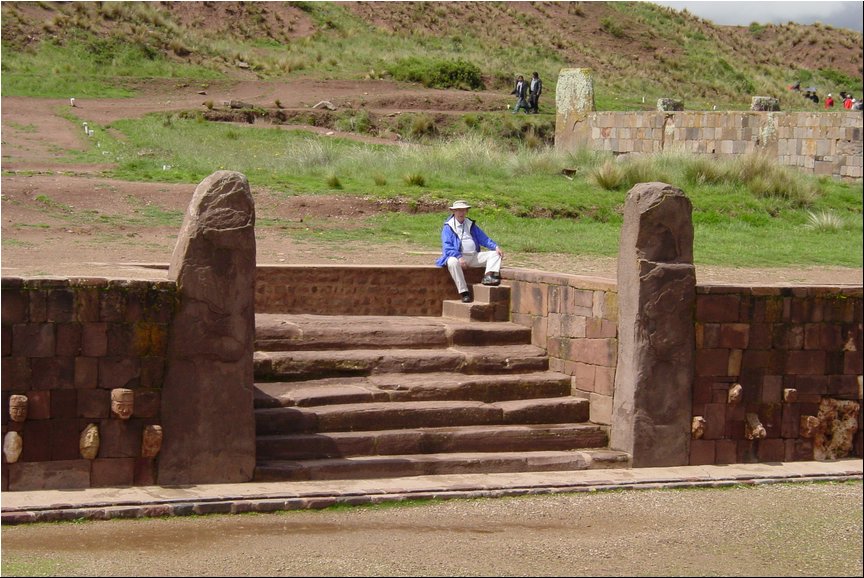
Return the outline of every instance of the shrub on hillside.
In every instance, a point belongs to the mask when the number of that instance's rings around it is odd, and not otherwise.
[[[463,60],[449,61],[439,61],[422,59],[417,57],[413,57],[398,60],[391,70],[391,75],[397,80],[411,82],[418,82],[429,88],[453,88],[471,90],[482,90],[484,86],[479,67],[469,62]]]

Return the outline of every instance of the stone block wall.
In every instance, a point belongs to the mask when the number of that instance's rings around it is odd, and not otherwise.
[[[19,460],[2,466],[2,490],[62,489],[155,484],[154,458],[142,456],[143,427],[160,424],[170,328],[178,307],[177,288],[173,282],[113,281],[102,279],[2,279],[2,435],[16,431],[24,442]],[[691,415],[704,419],[703,427],[690,443],[690,464],[830,459],[845,452],[862,457],[862,288],[696,286],[696,362]],[[610,426],[618,349],[618,289],[616,283],[605,279],[505,268],[501,276],[511,287],[511,321],[532,328],[533,344],[548,349],[551,369],[570,375],[573,394],[591,399],[591,421]],[[446,270],[435,267],[273,267],[258,267],[256,305],[258,312],[377,315],[441,315],[441,301],[455,298],[455,290]],[[134,390],[134,412],[129,420],[118,419],[110,411],[111,389],[126,388]],[[100,448],[94,460],[82,457],[79,445],[81,434],[91,422],[100,429]],[[10,419],[9,399],[14,393],[28,397],[28,416],[23,422]]]
[[[703,418],[704,429],[691,440],[690,464],[715,464],[830,459],[847,455],[863,456],[860,403],[862,395],[862,288],[698,286],[696,312],[696,367],[693,395],[693,418]]]
[[[293,266],[258,266],[255,307],[257,313],[279,313],[294,314],[307,313],[325,315],[385,315],[440,316],[442,312],[442,300],[458,299],[454,283],[446,268],[431,266],[342,266],[297,265]],[[479,282],[482,276],[482,269],[469,269],[465,276],[469,284]]]
[[[2,278],[2,435],[17,431],[23,441],[21,455],[15,463],[8,463],[4,452],[2,472],[2,490],[67,489],[124,485],[148,485],[154,483],[154,458],[141,458],[143,428],[160,423],[161,393],[168,342],[168,328],[175,310],[175,284],[166,282],[112,281],[101,279],[26,279]],[[121,419],[111,414],[111,389],[126,388],[134,391],[134,411],[130,419]],[[80,435],[90,423],[99,427],[100,445],[95,459],[83,458],[79,446]],[[10,419],[9,398],[14,394],[27,396],[27,418],[21,422]]]
[[[532,328],[533,345],[547,349],[550,359],[550,369],[571,376],[573,394],[587,397],[590,401],[590,420],[597,423],[610,425],[612,416],[612,402],[618,346],[617,318],[618,312],[616,283],[603,279],[516,269],[505,269],[502,273],[505,283],[511,284],[511,321]]]
[[[679,112],[592,112],[578,122],[556,127],[556,146],[561,150],[572,151],[585,146],[597,151],[607,151],[615,154],[675,152],[695,154],[709,154],[722,159],[763,151],[783,165],[796,167],[810,173],[860,181],[864,175],[862,156],[862,113],[853,111],[833,112],[713,112],[683,111]]]

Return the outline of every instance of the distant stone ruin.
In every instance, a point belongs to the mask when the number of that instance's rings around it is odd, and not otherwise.
[[[570,153],[583,149],[610,153],[616,156],[631,154],[679,153],[711,156],[715,158],[730,158],[757,153],[773,158],[781,165],[793,167],[812,174],[859,181],[864,175],[864,119],[858,111],[781,112],[778,98],[763,96],[754,96],[750,111],[684,111],[682,102],[669,98],[658,99],[657,111],[611,112],[595,112],[593,82],[590,69],[563,69],[559,76],[556,97],[557,107],[555,141],[555,149]]]
[[[657,110],[662,112],[669,111],[684,111],[684,106],[683,101],[678,100],[670,98],[660,98],[657,102]]]
[[[765,112],[772,111],[780,111],[780,102],[778,98],[765,96],[752,96],[750,111],[761,111]]]

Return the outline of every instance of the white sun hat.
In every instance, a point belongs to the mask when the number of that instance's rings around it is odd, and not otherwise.
[[[468,209],[471,207],[466,201],[462,200],[458,200],[453,203],[453,205],[449,207],[450,210],[461,209]]]

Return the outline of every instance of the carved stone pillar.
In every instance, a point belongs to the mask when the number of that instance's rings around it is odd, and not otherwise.
[[[169,354],[162,398],[162,444],[158,462],[158,484],[219,483],[251,481],[255,463],[255,429],[253,407],[254,300],[256,273],[255,215],[254,203],[246,177],[238,172],[218,171],[208,177],[197,187],[184,220],[170,265],[169,276],[176,280],[179,298],[178,309],[171,327]]]
[[[618,260],[619,343],[610,444],[613,449],[630,452],[634,467],[685,465],[689,463],[689,448],[692,432],[691,403],[695,358],[695,270],[693,264],[692,204],[681,190],[664,183],[641,183],[631,188],[626,199]]]

